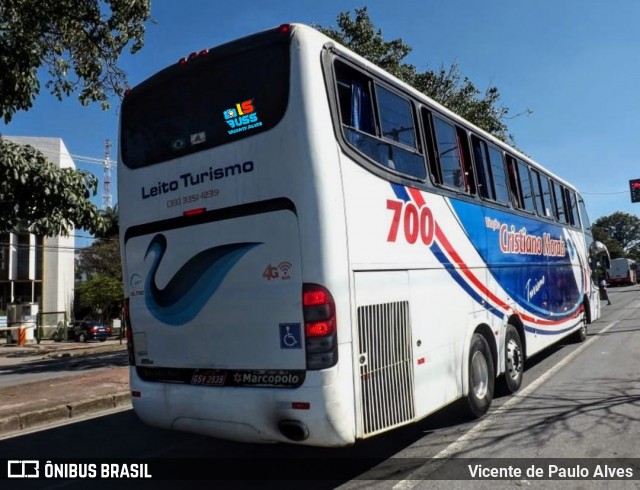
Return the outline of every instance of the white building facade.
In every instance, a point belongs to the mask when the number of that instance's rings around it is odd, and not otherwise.
[[[58,237],[46,238],[26,233],[7,233],[0,235],[0,316],[6,314],[7,308],[11,303],[37,303],[45,324],[58,322],[62,312],[66,312],[67,318],[71,318],[74,294],[74,259],[75,243],[73,235],[74,230],[70,229],[68,237]],[[3,136],[3,138],[19,144],[30,145],[40,151],[55,165],[62,168],[75,168],[75,165],[62,139],[57,138]]]

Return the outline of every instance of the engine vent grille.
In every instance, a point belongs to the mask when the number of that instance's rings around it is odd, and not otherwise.
[[[365,435],[371,435],[395,426],[401,425],[414,418],[415,412],[413,393],[414,387],[412,361],[412,344],[408,301],[362,306],[357,309],[358,319],[360,377],[362,400],[362,417]]]

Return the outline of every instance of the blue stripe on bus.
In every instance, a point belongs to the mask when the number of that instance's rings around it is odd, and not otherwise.
[[[409,195],[405,187],[406,186],[400,185],[402,184],[391,183],[391,186],[397,198],[402,201],[407,202],[411,200]]]

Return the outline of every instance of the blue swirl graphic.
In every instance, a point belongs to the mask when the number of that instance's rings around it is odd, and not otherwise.
[[[144,285],[146,306],[154,317],[164,323],[171,325],[182,325],[190,321],[198,314],[209,299],[217,290],[228,273],[233,267],[247,252],[261,243],[255,242],[249,242],[223,245],[203,250],[191,258],[176,272],[163,289],[158,288],[156,282],[156,273],[167,249],[167,241],[164,235],[158,234],[151,241],[145,254],[145,260],[149,255],[153,256],[153,261]]]

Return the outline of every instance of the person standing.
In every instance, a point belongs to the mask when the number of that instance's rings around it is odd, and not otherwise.
[[[607,284],[605,279],[600,280],[599,289],[600,299],[602,300],[606,300],[608,305],[612,304],[608,296],[607,288]]]

